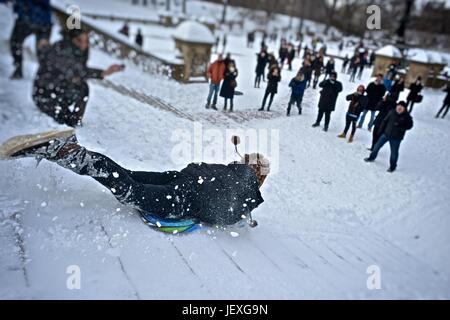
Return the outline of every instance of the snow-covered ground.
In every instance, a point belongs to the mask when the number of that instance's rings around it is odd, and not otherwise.
[[[156,298],[211,299],[370,298],[450,298],[450,201],[448,195],[450,180],[448,137],[450,132],[449,119],[436,121],[433,117],[443,98],[443,92],[426,89],[423,103],[414,108],[415,125],[402,144],[398,172],[387,174],[389,148],[384,148],[375,164],[363,163],[371,137],[367,130],[358,130],[353,145],[335,137],[343,128],[347,104],[343,96],[354,91],[357,84],[348,83],[348,75],[338,74],[344,87],[328,133],[310,127],[315,120],[318,90],[308,89],[304,99],[304,115],[284,117],[289,91],[287,85],[295,73],[283,69],[281,84],[270,114],[257,112],[264,90],[252,88],[255,64],[255,49],[246,48],[244,35],[229,35],[228,48],[236,60],[239,71],[238,86],[245,95],[236,97],[234,114],[204,110],[207,84],[181,84],[142,72],[130,64],[124,73],[115,75],[105,82],[90,82],[91,95],[83,127],[76,130],[81,143],[96,151],[104,153],[130,169],[155,171],[181,168],[193,159],[189,156],[172,156],[176,141],[170,138],[182,128],[193,135],[194,123],[201,123],[204,130],[215,129],[222,133],[231,129],[275,129],[279,134],[279,170],[268,178],[261,190],[265,201],[253,214],[260,224],[255,230],[237,226],[224,230],[205,228],[193,234],[177,236],[165,235],[149,229],[134,212],[118,203],[112,195],[94,180],[76,175],[45,161],[37,167],[33,159],[0,162],[0,297],[4,299],[16,298],[57,299],[102,298],[148,299]],[[31,85],[36,66],[30,55],[25,56],[25,80],[9,81],[12,68],[6,40],[12,27],[10,10],[0,5],[0,142],[13,135],[62,128],[37,110],[31,99]],[[77,265],[81,271],[81,290],[68,290],[66,283],[68,278],[67,267]],[[367,289],[367,268],[374,264],[381,270],[381,290]],[[89,65],[104,67],[115,60],[96,50],[92,50]],[[204,140],[204,147],[217,147],[230,141]],[[363,83],[369,83],[370,70],[366,70]],[[296,59],[293,70],[298,69],[300,61]],[[31,37],[25,45],[33,46]],[[240,235],[234,238],[230,231]],[[204,161],[212,160],[207,154]]]

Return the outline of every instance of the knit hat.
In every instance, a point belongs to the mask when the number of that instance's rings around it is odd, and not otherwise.
[[[405,101],[400,101],[396,104],[399,105],[400,105],[404,107],[405,109],[407,106],[407,105]]]

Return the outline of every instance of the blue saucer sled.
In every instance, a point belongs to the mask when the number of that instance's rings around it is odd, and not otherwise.
[[[152,214],[147,212],[139,211],[141,218],[145,224],[156,230],[161,232],[174,234],[181,233],[189,233],[194,231],[200,228],[201,226],[197,221],[190,219],[184,219],[180,220],[172,219],[162,219]]]

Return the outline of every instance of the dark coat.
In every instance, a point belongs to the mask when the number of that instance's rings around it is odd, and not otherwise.
[[[314,75],[317,77],[321,75],[322,70],[324,66],[323,61],[319,59],[315,59],[312,64],[312,67],[314,71]]]
[[[135,43],[140,46],[144,45],[143,44],[143,37],[141,33],[137,33],[135,39]]]
[[[302,97],[304,93],[306,86],[306,82],[307,82],[306,78],[302,81],[298,81],[295,77],[293,78],[292,78],[289,84],[289,88],[290,86],[292,90],[291,96],[294,97]]]
[[[263,57],[261,52],[260,54],[257,54],[257,65],[255,71],[257,75],[262,75],[264,74],[265,68],[268,62],[268,54],[266,53],[265,52]]]
[[[216,225],[231,225],[241,220],[243,215],[248,216],[250,212],[260,205],[264,201],[259,190],[256,176],[249,166],[241,164],[231,164],[227,165],[202,163],[198,164],[191,163],[181,171],[182,175],[176,182],[177,185],[189,185],[193,190],[194,194],[192,206],[193,206],[194,216],[203,222]],[[179,181],[179,179],[184,179],[187,181]]]
[[[322,89],[320,93],[320,98],[318,106],[320,110],[327,111],[334,111],[338,95],[343,90],[341,82],[337,81],[332,82],[329,78],[319,83],[319,85]]]
[[[386,88],[384,84],[383,83],[377,84],[375,82],[371,82],[368,86],[366,90],[368,99],[367,110],[370,110],[375,111],[377,105],[381,100],[386,92]]]
[[[386,135],[390,139],[401,140],[404,138],[406,131],[411,129],[413,126],[413,120],[409,113],[406,111],[401,114],[397,114],[396,110],[391,110],[388,114],[383,120],[380,127],[379,132]]]
[[[51,9],[49,0],[14,0],[14,11],[17,15],[18,20],[27,24],[34,27],[49,27],[51,24]]]
[[[450,86],[449,84],[446,88],[445,90],[444,88],[444,92],[447,92],[447,94],[444,100],[445,105],[446,104],[450,104]]]
[[[396,80],[391,87],[389,91],[391,98],[396,101],[398,100],[401,91],[402,92],[404,89],[404,84],[402,81],[400,84],[400,82]]]
[[[331,61],[328,61],[325,68],[325,73],[327,74],[331,74],[331,71],[332,73],[335,69],[335,64],[330,62]]]
[[[351,102],[350,103],[347,112],[349,114],[355,116],[355,118],[358,118],[360,114],[366,107],[368,100],[368,98],[364,95],[355,94],[351,94],[346,96],[346,100]]]
[[[101,79],[102,70],[87,67],[88,51],[82,52],[69,40],[61,40],[43,50],[39,57],[40,64],[34,82],[34,87],[38,89],[47,89],[53,91],[58,95],[58,90],[62,92],[77,88],[83,85],[87,79],[94,78]]]
[[[417,84],[415,82],[411,84],[409,90],[410,88],[410,91],[407,97],[407,100],[415,101],[417,98],[419,94],[423,88],[423,86],[421,83]]]
[[[233,83],[236,84],[236,79],[238,74],[238,70],[236,68],[234,72],[232,72],[227,68],[226,67],[224,74],[224,80],[223,80],[220,92],[220,96],[226,98],[231,98],[231,100],[234,96],[235,86],[233,86]]]
[[[274,93],[275,95],[277,92],[278,84],[281,80],[281,75],[275,76],[270,72],[267,77],[268,81],[267,87],[266,90],[267,91],[270,93]]]
[[[375,128],[374,130],[378,130],[378,129],[381,125],[382,122],[387,115],[391,110],[395,109],[396,105],[396,101],[395,100],[387,99],[386,101],[382,100],[377,104],[376,111],[378,111],[378,113],[373,123]]]

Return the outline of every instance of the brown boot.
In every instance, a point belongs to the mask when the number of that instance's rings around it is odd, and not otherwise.
[[[346,138],[346,134],[344,133],[339,134],[337,137],[340,138]]]
[[[66,144],[58,151],[56,155],[56,159],[60,159],[64,158],[69,154],[75,150],[79,149],[80,147],[81,146],[77,143],[69,143],[67,144]]]
[[[352,143],[353,141],[354,136],[352,135],[351,134],[348,140],[348,143]]]

